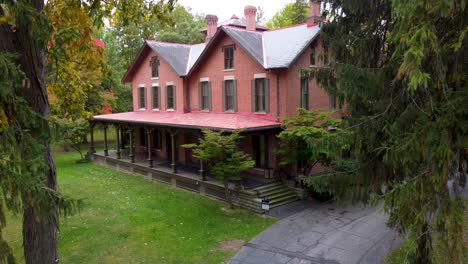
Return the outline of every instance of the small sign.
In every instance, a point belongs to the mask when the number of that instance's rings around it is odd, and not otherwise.
[[[268,211],[270,207],[270,204],[268,199],[267,198],[263,198],[261,203],[262,207],[263,210]]]

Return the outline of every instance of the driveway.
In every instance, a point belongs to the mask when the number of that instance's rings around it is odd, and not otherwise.
[[[319,263],[328,264],[369,263],[375,264],[380,263],[384,256],[390,252],[400,244],[402,240],[393,233],[385,224],[387,218],[376,209],[367,207],[358,206],[342,208],[334,204],[315,204],[297,213],[283,218],[249,242],[227,263],[232,264],[256,264],[260,263],[277,264],[312,264]],[[297,210],[298,205],[294,206],[293,210]]]

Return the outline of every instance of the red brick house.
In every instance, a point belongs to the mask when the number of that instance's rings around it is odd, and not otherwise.
[[[323,66],[327,57],[320,37],[320,5],[310,0],[311,10],[310,23],[296,25],[286,28],[270,30],[255,23],[256,7],[245,6],[245,21],[235,16],[225,22],[219,23],[217,17],[212,15],[206,15],[207,28],[201,31],[207,35],[205,43],[190,45],[147,40],[123,78],[123,82],[131,83],[133,95],[133,112],[94,116],[95,123],[115,125],[118,131],[124,129],[130,133],[128,154],[133,163],[136,156],[146,156],[149,167],[155,166],[155,160],[169,160],[173,173],[177,173],[178,167],[188,166],[199,167],[203,176],[203,166],[192,154],[190,149],[181,148],[182,144],[197,142],[201,128],[229,131],[241,128],[245,137],[239,144],[239,148],[252,156],[257,166],[249,172],[260,178],[274,178],[278,162],[275,152],[277,144],[276,136],[280,130],[280,117],[288,117],[296,115],[297,108],[302,107],[308,109],[327,109],[334,108],[334,104],[325,91],[319,88],[315,80],[301,79],[299,69]],[[122,138],[118,138],[116,155],[121,158]],[[105,156],[109,155],[106,142]]]

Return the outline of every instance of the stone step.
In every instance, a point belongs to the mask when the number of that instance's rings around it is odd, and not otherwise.
[[[285,196],[296,196],[296,194],[294,192],[286,190],[287,191],[285,191],[278,193],[277,193],[273,195],[266,196],[270,201],[278,199]]]
[[[272,189],[265,192],[261,191],[260,192],[261,195],[264,196],[269,196],[267,197],[274,195],[278,193],[287,192],[291,192],[290,190],[285,188],[285,187],[282,186],[281,188]]]
[[[281,182],[277,181],[277,182],[270,183],[265,185],[260,186],[251,190],[255,191],[264,191],[269,189],[276,188],[279,186],[283,186]]]
[[[284,205],[294,202],[300,199],[297,196],[293,199],[286,200],[272,204],[270,204],[270,208],[274,208]]]

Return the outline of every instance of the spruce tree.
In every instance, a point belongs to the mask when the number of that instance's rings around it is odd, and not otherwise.
[[[348,176],[353,182],[347,190],[356,201],[369,201],[371,197],[376,195],[384,200],[384,209],[390,214],[389,225],[408,236],[406,261],[410,263],[461,263],[463,259],[463,202],[461,195],[467,176],[467,150],[466,139],[468,122],[467,59],[467,38],[466,1],[438,0],[382,0],[376,1],[344,0],[332,0],[327,3],[326,15],[329,21],[323,28],[323,36],[332,51],[333,61],[325,68],[311,72],[328,92],[338,97],[343,108],[347,109],[349,116],[346,121],[354,136],[352,153],[358,164],[353,175]]]

